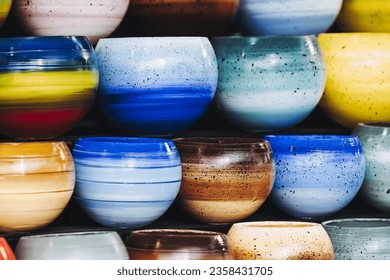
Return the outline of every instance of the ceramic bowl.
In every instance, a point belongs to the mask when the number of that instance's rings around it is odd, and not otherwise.
[[[264,139],[270,142],[274,155],[276,166],[276,173],[275,182],[270,197],[273,204],[287,214],[296,218],[305,219],[320,219],[340,211],[354,199],[362,185],[365,174],[365,158],[359,138],[355,136],[341,135],[265,135]]]
[[[97,91],[99,74],[96,58],[93,48],[85,37],[59,36],[51,37],[19,37],[1,38],[0,43],[0,133],[10,137],[27,139],[52,138],[59,136],[73,128],[86,114],[93,103]]]
[[[389,90],[390,76],[387,74],[390,70],[390,58],[389,53],[390,37],[390,33],[352,33],[325,33],[318,36],[319,43],[324,55],[327,72],[327,80],[324,94],[319,104],[323,111],[332,119],[345,127],[352,128],[361,122],[383,122],[390,121],[390,111],[386,108],[390,108],[390,99]]]
[[[158,138],[103,137],[87,137],[78,139],[73,149],[76,173],[76,185],[74,199],[91,219],[104,226],[122,228],[136,228],[144,226],[158,219],[171,205],[176,197],[180,187],[182,173],[180,158],[175,145],[171,140]]]
[[[341,0],[332,0],[328,1],[318,0],[279,0],[275,1],[261,0],[241,0],[241,2],[237,16],[237,24],[238,28],[243,34],[250,35],[309,35],[322,33],[328,31],[333,24],[340,11],[343,1]]]
[[[119,38],[101,39],[98,43],[96,49],[101,77],[99,88],[98,102],[103,112],[108,118],[121,129],[138,136],[166,136],[188,129],[201,118],[212,101],[217,84],[218,70],[214,51],[208,39],[204,37],[130,37],[128,38]]]
[[[231,259],[227,238],[225,234],[219,232],[183,229],[154,229],[150,230],[140,230],[132,231],[125,242],[128,253],[131,260],[227,260]]]
[[[336,20],[338,26],[340,30],[347,32],[390,32],[390,23],[389,19],[390,13],[390,2],[381,0],[344,0],[341,10]]]
[[[78,232],[60,233],[22,236],[17,243],[15,250],[15,255],[18,260],[129,260],[128,255],[124,244],[118,233],[111,231],[87,231],[85,232]]]
[[[159,0],[150,1],[146,0],[131,0],[129,8],[122,25],[124,30],[125,27],[132,32],[141,36],[211,36],[227,32],[238,10],[240,0],[205,0],[201,1],[191,0],[177,0],[173,1]]]
[[[272,151],[268,142],[261,139],[229,137],[208,138],[204,137],[173,138],[180,155],[183,169],[182,181],[177,201],[183,210],[191,217],[203,222],[213,224],[223,224],[241,221],[254,213],[262,206],[270,193],[274,182],[275,170]]]
[[[28,36],[50,36],[67,35],[86,36],[94,46],[100,38],[107,37],[117,28],[123,19],[129,6],[130,0],[111,0],[107,1],[99,0],[36,0],[32,1],[20,0],[14,0],[12,11],[16,21]]]
[[[330,260],[334,259],[334,250],[330,239],[327,233],[319,223],[292,221],[260,221],[258,222],[246,222],[236,223],[232,225],[227,234],[230,250],[233,256],[237,260]]]
[[[237,128],[246,132],[254,132],[276,130],[292,127],[305,119],[316,107],[322,96],[326,80],[324,60],[314,35],[308,36],[285,36],[231,37],[214,37],[212,41],[217,57],[219,69],[219,79],[214,101],[215,108],[221,117]]]
[[[12,249],[9,245],[6,239],[2,237],[0,237],[0,260],[15,260],[15,256]]]
[[[334,247],[335,259],[338,260],[390,260],[390,242],[389,238],[390,230],[390,219],[372,218],[347,218],[345,219],[340,219],[324,221],[322,224],[330,238]]]
[[[6,142],[0,143],[0,232],[19,232],[36,230],[46,226],[55,220],[63,211],[70,200],[73,193],[75,182],[75,175],[73,158],[66,143],[61,141],[45,142]]]
[[[390,123],[359,123],[353,130],[351,134],[359,137],[364,151],[366,162],[366,171],[363,183],[358,195],[365,203],[378,210],[385,212],[390,213],[390,191],[389,187],[390,179],[388,175],[388,170],[390,170]]]
[[[7,19],[10,12],[13,1],[11,0],[1,0],[0,3],[0,28],[3,26],[6,20]]]

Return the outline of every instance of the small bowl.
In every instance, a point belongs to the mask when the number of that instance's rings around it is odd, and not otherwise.
[[[15,250],[16,259],[21,260],[129,260],[128,255],[124,244],[118,233],[111,231],[88,231],[86,232],[74,232],[36,235],[22,236],[17,243]]]
[[[208,39],[204,37],[135,37],[131,38],[109,38],[99,40],[96,49],[101,76],[99,88],[98,103],[103,112],[110,121],[126,132],[139,136],[167,136],[186,130],[196,123],[203,115],[213,100],[217,83],[218,72],[216,59],[214,51]]]
[[[16,24],[17,22],[28,36],[48,36],[69,35],[86,36],[94,46],[100,38],[107,37],[112,34],[122,21],[129,6],[130,0],[112,0],[108,1],[94,0],[65,0],[61,1],[55,0],[36,0],[32,1],[14,0],[13,8],[13,12],[15,16]]]
[[[276,1],[260,0],[241,0],[240,7],[237,16],[237,27],[244,35],[307,35],[323,33],[330,29],[340,11],[343,1],[341,0],[332,0],[328,1],[318,0],[280,0]]]
[[[15,256],[13,252],[11,247],[9,245],[6,239],[2,237],[0,237],[0,260],[15,260]]]
[[[243,220],[258,210],[264,203],[271,191],[275,175],[275,167],[271,148],[268,142],[261,139],[230,137],[207,138],[203,137],[188,137],[186,138],[174,138],[173,140],[180,154],[183,171],[181,187],[176,201],[188,215],[200,221],[211,224],[227,224]]]
[[[316,107],[322,96],[326,80],[325,64],[315,36],[269,36],[247,37],[234,36],[230,37],[214,37],[211,41],[216,53],[219,69],[219,79],[214,101],[215,108],[220,116],[238,129],[246,132],[257,133],[262,131],[279,130],[295,126],[306,118]]]
[[[292,221],[262,221],[260,222],[251,222],[237,223],[232,225],[227,234],[230,249],[235,260],[334,260],[334,254],[333,246],[327,233],[319,223]]]
[[[179,229],[155,229],[151,230],[140,230],[132,231],[125,242],[128,253],[131,260],[227,260],[231,259],[226,235],[222,233],[210,231]]]
[[[344,0],[341,10],[336,20],[337,25],[340,30],[346,32],[390,32],[390,23],[389,19],[390,11],[390,2],[381,0]]]
[[[270,142],[274,155],[276,166],[276,174],[274,186],[269,198],[274,205],[290,216],[301,219],[321,219],[340,211],[354,199],[362,185],[365,174],[365,159],[362,147],[358,137],[345,135],[265,135],[264,139]]]
[[[171,206],[179,191],[182,176],[180,158],[175,145],[171,140],[158,138],[105,137],[86,137],[78,139],[73,149],[76,173],[76,185],[74,199],[90,218],[104,226],[122,228],[135,228],[144,226],[158,219]]]
[[[0,44],[0,133],[12,138],[33,139],[54,138],[63,134],[75,126],[86,114],[92,105],[97,91],[99,76],[95,54],[93,49],[86,37],[62,36],[55,36],[51,37],[24,37],[2,38]]]
[[[13,1],[14,0],[1,0],[0,3],[0,28],[2,27],[7,19],[10,12]]]
[[[325,59],[327,74],[327,79],[324,94],[319,104],[320,108],[332,119],[345,127],[352,128],[361,122],[385,122],[390,121],[390,100],[389,89],[390,77],[388,74],[390,70],[390,56],[388,55],[390,43],[390,33],[323,33],[317,37]]]
[[[325,221],[322,224],[329,236],[334,247],[335,259],[338,260],[390,260],[390,242],[389,238],[390,232],[390,219],[372,218],[347,218],[345,219],[340,219]]]
[[[45,142],[6,142],[0,143],[0,232],[19,232],[37,230],[46,226],[55,220],[63,211],[70,200],[73,193],[75,182],[75,174],[73,158],[66,143],[61,141],[49,141]]]

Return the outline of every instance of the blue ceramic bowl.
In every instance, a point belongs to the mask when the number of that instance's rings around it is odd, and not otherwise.
[[[239,10],[236,18],[238,28],[243,34],[250,35],[304,35],[317,34],[325,32],[329,29],[335,21],[341,9],[343,0],[331,0],[327,1],[319,0],[276,0],[272,1],[264,0],[241,0]]]
[[[236,37],[218,37],[212,38],[212,43],[216,53],[219,67],[219,79],[217,91],[214,100],[216,109],[221,116],[239,129],[248,132],[256,132],[282,129],[294,126],[306,118],[318,104],[323,94],[326,79],[324,59],[315,36],[280,36]]]
[[[101,77],[98,94],[98,103],[109,120],[120,128],[134,135],[141,136],[171,135],[189,128],[201,118],[213,100],[217,83],[218,72],[215,54],[209,40],[205,37],[134,37],[130,38],[107,38],[99,40],[96,49]]]
[[[270,142],[274,155],[276,166],[276,177],[270,197],[272,203],[290,216],[303,219],[319,219],[338,212],[350,203],[355,197],[362,185],[365,174],[365,158],[359,138],[354,136],[334,135],[267,135],[263,138]]]
[[[104,226],[123,228],[136,228],[144,226],[158,219],[170,207],[177,195],[181,184],[181,161],[175,145],[171,140],[158,138],[105,137],[87,137],[78,139],[73,149],[76,174],[76,183],[74,199],[91,219]]]

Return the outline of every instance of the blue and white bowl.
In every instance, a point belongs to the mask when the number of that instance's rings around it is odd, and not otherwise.
[[[107,137],[87,137],[78,139],[73,149],[76,173],[76,183],[74,199],[91,219],[104,226],[123,228],[138,228],[153,222],[166,212],[173,202],[177,195],[181,184],[181,161],[175,145],[171,140],[158,138]]]

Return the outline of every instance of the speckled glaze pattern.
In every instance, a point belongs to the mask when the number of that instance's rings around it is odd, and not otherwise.
[[[381,0],[344,0],[341,10],[336,20],[337,26],[341,31],[350,32],[390,32],[390,2]]]
[[[13,1],[11,0],[0,0],[0,28],[2,27],[7,19],[10,12]]]
[[[65,36],[69,35],[82,36],[86,36],[94,46],[100,38],[109,37],[123,20],[131,0],[33,0],[14,0],[12,12],[14,13],[16,22],[20,25],[26,34],[30,36],[56,36],[61,35]]]
[[[108,119],[126,132],[139,136],[168,136],[187,129],[197,122],[203,115],[213,100],[218,78],[218,68],[214,51],[207,37],[131,37],[125,38],[101,39],[97,45],[96,49],[101,77],[99,86],[98,103]]]
[[[358,137],[345,135],[265,135],[264,139],[269,141],[273,150],[276,167],[275,182],[270,197],[273,204],[290,216],[302,219],[319,219],[338,212],[350,203],[356,196],[362,185],[365,174],[365,159],[362,147]]]
[[[334,250],[330,239],[327,233],[321,225],[317,223],[292,221],[260,221],[258,222],[248,222],[236,223],[232,225],[227,234],[230,250],[233,256],[237,260],[334,260]]]
[[[183,170],[182,181],[177,201],[184,211],[191,217],[203,222],[213,224],[222,224],[231,223],[243,220],[258,210],[264,203],[271,191],[275,175],[275,169],[271,147],[268,142],[261,139],[226,137],[212,138],[173,138],[180,154]]]
[[[359,198],[375,209],[385,212],[390,213],[390,179],[389,175],[390,167],[390,123],[360,123],[352,130],[351,134],[359,137],[364,151],[366,162],[366,171],[364,181],[359,193]]]
[[[315,36],[270,36],[248,37],[215,37],[211,40],[217,56],[219,71],[219,77],[218,86],[214,100],[215,107],[220,116],[239,129],[248,132],[256,132],[282,129],[294,126],[306,118],[318,104],[323,93],[326,78],[325,71],[325,64]]]
[[[179,191],[181,180],[181,164],[179,155],[173,142],[167,139],[151,138],[107,137],[87,137],[78,139],[73,149],[76,172],[76,185],[74,199],[88,216],[98,223],[107,227],[130,228],[141,227],[151,223],[157,219],[171,206]]]
[[[324,228],[327,232],[331,240],[334,247],[335,260],[390,260],[390,242],[389,238],[390,232],[390,219],[372,218],[347,218],[345,219],[340,219],[324,221],[322,224]]]
[[[361,122],[383,122],[390,121],[390,97],[389,93],[390,77],[388,74],[390,70],[390,57],[389,53],[390,39],[390,33],[365,33],[352,32],[348,33],[323,33],[318,36],[319,43],[325,58],[327,73],[327,79],[324,94],[319,104],[323,111],[332,119],[345,127],[352,128]]]
[[[15,256],[12,249],[9,245],[6,239],[2,237],[0,237],[0,260],[15,260]]]
[[[331,27],[340,11],[343,0],[332,0],[328,1],[318,0],[275,0],[271,1],[265,0],[241,0],[240,7],[237,16],[237,26],[243,34],[250,35],[305,35],[318,34],[326,31]]]

